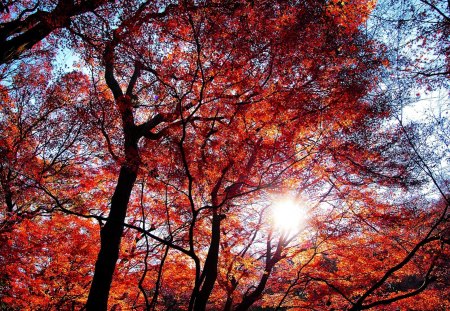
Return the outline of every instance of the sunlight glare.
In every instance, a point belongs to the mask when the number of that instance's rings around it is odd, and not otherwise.
[[[272,211],[274,226],[278,229],[283,231],[292,232],[299,231],[303,227],[305,223],[307,218],[307,214],[305,209],[297,202],[292,199],[288,198],[289,199],[284,198],[275,202],[273,206]]]

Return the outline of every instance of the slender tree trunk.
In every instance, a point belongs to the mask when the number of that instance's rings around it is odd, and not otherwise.
[[[118,258],[119,250],[128,204],[133,186],[137,177],[137,168],[122,165],[115,191],[111,201],[111,210],[107,221],[101,232],[101,248],[95,266],[95,271],[86,306],[86,311],[107,311],[107,306],[109,293],[116,262]]]
[[[265,287],[270,275],[271,271],[266,269],[264,274],[257,288],[250,294],[249,295],[244,297],[242,301],[234,310],[237,311],[245,311],[249,309],[258,299],[260,299]]]
[[[232,310],[232,306],[233,302],[232,294],[228,294],[227,297],[226,303],[225,304],[224,311],[230,311]]]
[[[227,297],[225,305],[223,310],[226,311],[231,311],[233,306],[233,295],[238,285],[238,282],[233,276],[231,280],[230,279],[231,285],[231,289],[227,289]]]
[[[257,287],[249,294],[244,296],[240,304],[238,304],[234,310],[237,311],[245,311],[249,309],[256,301],[260,299],[262,295],[265,288],[274,266],[282,258],[281,253],[284,246],[283,238],[280,238],[277,249],[273,255],[271,255],[271,233],[267,240],[267,252],[266,265],[263,274]]]
[[[220,243],[220,221],[221,223],[220,215],[218,214],[216,209],[214,209],[213,212],[212,230],[211,235],[211,241],[207,257],[205,263],[202,275],[204,281],[202,286],[196,297],[194,307],[194,311],[202,311],[206,309],[206,305],[213,289],[216,279],[217,279],[219,247]]]
[[[160,266],[159,267],[157,280],[155,286],[155,290],[151,301],[149,310],[155,310],[156,308],[160,290],[162,277],[163,268],[169,251],[169,247],[167,246],[166,246],[164,254],[161,260]]]

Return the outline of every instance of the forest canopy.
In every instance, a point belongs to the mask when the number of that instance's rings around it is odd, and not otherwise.
[[[450,310],[449,144],[450,3],[434,0],[334,0],[274,1],[68,0],[0,0],[0,310],[225,310]]]

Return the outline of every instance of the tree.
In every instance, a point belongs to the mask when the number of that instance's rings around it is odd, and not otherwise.
[[[13,1],[1,2],[0,7],[1,18],[0,33],[0,48],[2,52],[0,59],[0,64],[4,64],[20,57],[25,51],[29,50],[56,30],[70,26],[72,18],[85,13],[94,11],[109,2],[104,0],[92,1],[79,1],[61,0],[56,3],[49,1],[38,1],[34,4],[27,1]]]
[[[298,107],[313,116],[317,110],[333,105],[328,113],[333,114],[338,105],[362,104],[359,100],[366,90],[363,79],[369,77],[370,67],[380,62],[376,59],[366,59],[364,64],[366,77],[358,75],[355,67],[351,77],[347,70],[348,62],[336,68],[336,54],[343,54],[342,58],[353,57],[349,50],[357,48],[357,25],[345,27],[312,46],[305,46],[305,50],[315,55],[323,55],[323,65],[304,72],[300,65],[312,66],[299,50],[285,44],[282,53],[276,44],[288,39],[300,45],[298,33],[308,35],[305,28],[309,22],[325,32],[332,24],[342,22],[332,10],[317,8],[316,18],[321,19],[328,28],[322,27],[304,13],[303,8],[290,7],[294,11],[288,15],[277,15],[278,7],[248,6],[218,8],[168,7],[163,11],[149,13],[142,7],[123,21],[113,33],[111,40],[105,43],[101,56],[105,67],[105,80],[114,97],[122,119],[124,161],[111,205],[110,215],[102,231],[102,244],[87,308],[104,309],[118,251],[129,199],[141,165],[139,141],[142,137],[150,141],[170,137],[167,149],[172,151],[176,158],[163,153],[165,158],[171,159],[171,165],[178,167],[178,179],[165,181],[186,195],[191,219],[188,235],[189,249],[179,249],[194,260],[196,268],[194,289],[190,301],[190,308],[204,309],[216,280],[221,221],[224,216],[220,211],[232,197],[274,184],[283,171],[301,160],[296,157],[301,141],[285,138],[282,131],[287,131],[290,125],[299,127],[299,112],[294,116],[288,109],[296,110],[295,103],[310,94],[317,100],[309,106]],[[201,263],[194,246],[194,232],[200,211],[210,209],[212,213],[211,239],[202,271]],[[215,127],[220,128],[234,126],[234,135],[243,135],[243,146],[238,138],[231,147],[211,148],[207,143]],[[136,125],[134,109],[141,108],[133,99],[144,100],[157,93],[157,105],[145,105],[147,116],[143,115],[145,122]],[[139,47],[142,41],[152,43],[156,38],[166,46],[168,56],[163,58],[151,50],[146,52]],[[114,72],[133,72],[124,93],[114,75]],[[278,131],[276,122],[269,124],[273,133],[269,133],[261,113],[277,116],[284,128]],[[264,172],[266,176],[243,183],[241,174],[256,168],[255,172]],[[212,197],[201,198],[209,205],[197,207],[195,194],[197,186]],[[328,86],[325,80],[331,76],[347,78],[347,84]],[[142,85],[140,94],[135,92],[141,72],[146,73],[151,86]],[[266,161],[263,147],[285,149],[282,155],[270,154]],[[280,131],[277,143],[269,141],[263,146],[264,136],[276,135]],[[254,298],[243,299],[243,307],[248,308],[260,294],[255,291]],[[217,159],[211,169],[206,157],[208,153]],[[265,34],[279,32],[280,41],[275,40]],[[241,18],[242,14],[255,24],[250,27]],[[222,25],[236,25],[227,34]],[[145,30],[151,25],[151,37],[145,39]],[[330,103],[320,93],[321,88],[332,99]],[[270,29],[263,24],[266,18],[272,18]],[[228,140],[216,134],[220,145]],[[327,43],[338,41],[333,35],[342,40],[332,47]],[[292,74],[299,74],[299,81],[292,81]],[[286,21],[294,21],[295,27],[285,25]],[[253,43],[256,31],[261,40]],[[195,158],[203,158],[205,163],[196,163]],[[294,106],[287,106],[288,100],[295,100]],[[157,166],[157,171],[165,172],[167,168]],[[352,35],[349,41],[344,41],[344,35]],[[221,35],[224,41],[211,41]],[[130,58],[135,69],[127,67]],[[326,65],[335,60],[333,69]],[[229,158],[242,159],[239,164]],[[133,36],[134,31],[140,32],[141,36]],[[241,152],[250,147],[248,155]],[[349,8],[349,15],[354,14],[351,10],[360,7]],[[226,184],[224,178],[234,182]],[[200,185],[205,177],[207,184]],[[310,89],[300,86],[310,84]],[[150,25],[142,24],[149,20]],[[262,289],[266,281],[262,280]]]
[[[2,194],[7,212],[1,216],[10,225],[1,238],[17,244],[6,244],[1,254],[11,251],[17,259],[30,238],[20,229],[45,227],[49,233],[37,232],[36,248],[22,254],[34,259],[27,269],[32,276],[21,285],[43,282],[59,300],[53,303],[43,298],[51,292],[34,293],[36,308],[78,308],[87,293],[85,270],[57,277],[58,284],[67,284],[67,277],[78,280],[76,289],[67,289],[73,298],[54,290],[54,271],[66,271],[69,264],[92,268],[97,245],[83,242],[83,236],[94,236],[93,227],[100,223],[100,245],[86,306],[87,310],[130,309],[249,310],[254,305],[272,307],[299,306],[367,308],[398,301],[393,297],[384,298],[387,281],[373,263],[380,255],[373,251],[375,247],[396,257],[385,264],[386,270],[397,267],[405,253],[392,225],[404,225],[409,245],[420,245],[410,258],[429,265],[428,254],[436,250],[435,228],[425,239],[414,231],[428,212],[413,214],[406,206],[398,209],[413,221],[395,215],[394,202],[382,199],[374,187],[412,188],[414,174],[409,155],[397,139],[399,133],[379,130],[392,112],[387,96],[376,93],[377,80],[386,61],[382,45],[371,39],[360,29],[373,8],[373,2],[305,1],[301,3],[277,2],[193,2],[171,3],[147,1],[117,7],[112,4],[64,24],[68,31],[56,34],[85,61],[83,70],[24,83],[26,64],[15,80],[5,83],[2,95],[9,104],[2,112],[2,119],[8,120],[1,149],[8,155],[2,167]],[[299,236],[273,227],[270,220],[271,196],[288,190],[304,195],[311,203],[311,224]],[[11,306],[24,307],[10,298],[21,293],[11,270],[2,271],[9,294],[2,299]],[[40,259],[35,250],[39,248],[50,249],[43,260],[51,263],[44,269],[34,270]],[[93,10],[104,3],[90,2],[87,11],[64,10],[63,19]],[[358,262],[375,274],[369,280],[358,273]],[[405,288],[405,279],[400,277],[388,284],[393,288]],[[73,233],[64,229],[64,219],[76,219]],[[70,261],[56,258],[76,246]],[[39,96],[20,97],[27,89],[40,90]],[[59,247],[50,245],[45,237],[63,241]],[[31,219],[11,218],[10,214],[21,215],[23,210]],[[25,188],[18,182],[25,179],[32,186]],[[427,281],[436,265],[423,275]],[[52,72],[50,60],[43,73]],[[445,258],[445,251],[432,258]],[[349,246],[348,238],[359,242]],[[424,272],[408,266],[409,271]]]

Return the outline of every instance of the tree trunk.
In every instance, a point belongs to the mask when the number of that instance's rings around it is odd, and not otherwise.
[[[199,291],[195,300],[194,309],[196,311],[203,311],[206,309],[206,305],[213,289],[216,279],[217,279],[219,247],[220,243],[220,225],[221,219],[215,208],[213,212],[212,230],[211,235],[211,241],[207,257],[205,263],[202,275],[204,281],[200,291]]]
[[[137,169],[133,167],[122,165],[115,191],[111,201],[111,210],[107,221],[101,232],[101,248],[96,262],[94,275],[90,290],[86,307],[86,311],[107,311],[107,306],[109,293],[116,262],[118,258],[119,250],[128,204],[133,186],[137,177]]]
[[[249,309],[256,301],[260,299],[262,295],[273,268],[276,263],[281,259],[281,252],[283,248],[283,243],[281,238],[279,242],[278,247],[272,257],[271,254],[271,250],[270,235],[267,242],[267,253],[266,266],[263,274],[258,285],[254,290],[254,291],[249,294],[244,296],[240,304],[238,304],[234,310],[237,311],[245,311]]]
[[[129,96],[124,96],[119,84],[114,76],[114,49],[117,42],[113,40],[105,49],[104,57],[105,61],[105,79],[114,96],[117,107],[121,115],[124,139],[124,145],[125,163],[122,164],[118,180],[114,194],[111,200],[111,208],[110,213],[105,225],[101,231],[101,246],[96,263],[94,275],[86,305],[86,311],[106,311],[112,279],[119,253],[120,246],[128,204],[140,164],[138,144],[140,137],[136,132],[136,128],[132,109],[133,105]]]
[[[70,23],[70,18],[77,15],[92,11],[107,2],[107,0],[78,1],[78,5],[75,1],[69,0],[59,0],[54,10],[50,12],[42,11],[38,9],[38,5],[31,11],[38,10],[23,20],[19,19],[1,24],[0,31],[0,64],[6,63],[15,59],[19,58],[22,53],[31,49],[34,45],[42,40],[46,37],[53,31],[60,28],[67,27]]]
[[[228,293],[226,302],[225,304],[224,311],[231,311],[232,309],[233,299],[231,294],[229,294]]]
[[[1,44],[0,64],[2,64],[18,58],[23,52],[32,48],[36,43],[41,41],[51,33],[53,29],[49,28],[47,25],[41,24],[32,29],[16,37]]]
[[[269,278],[271,272],[271,268],[268,270],[266,269],[264,274],[258,286],[252,293],[247,296],[244,296],[242,302],[233,310],[238,311],[245,311],[249,309],[256,301],[260,299],[265,288],[267,282]]]

